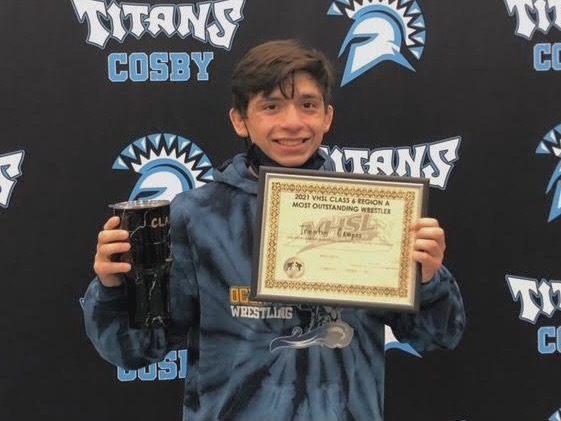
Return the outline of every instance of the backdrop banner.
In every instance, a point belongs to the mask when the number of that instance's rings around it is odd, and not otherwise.
[[[169,352],[164,361],[135,371],[116,368],[100,357],[84,334],[81,299],[94,274],[92,267],[98,232],[111,213],[107,204],[144,198],[170,200],[181,191],[198,188],[213,179],[213,169],[246,147],[229,123],[230,77],[234,66],[250,47],[267,40],[293,37],[324,51],[335,65],[338,85],[334,96],[335,122],[323,145],[341,172],[429,178],[429,215],[438,218],[447,235],[446,265],[456,277],[464,298],[468,319],[465,336],[456,350],[418,353],[408,344],[396,341],[390,329],[386,328],[386,421],[561,420],[561,393],[555,380],[561,373],[561,177],[561,107],[557,106],[561,83],[561,3],[550,0],[219,0],[183,2],[84,0],[35,1],[4,0],[1,10],[0,119],[4,130],[0,146],[0,277],[3,300],[0,309],[1,352],[0,419],[13,421],[30,419],[96,421],[181,420],[184,378],[190,367],[186,350]]]

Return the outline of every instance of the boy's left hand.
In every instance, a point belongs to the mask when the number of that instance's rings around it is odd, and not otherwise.
[[[413,260],[420,263],[422,268],[422,282],[425,283],[431,280],[442,264],[444,257],[444,252],[446,247],[444,230],[439,225],[438,219],[430,218],[420,218],[413,226],[415,236]]]

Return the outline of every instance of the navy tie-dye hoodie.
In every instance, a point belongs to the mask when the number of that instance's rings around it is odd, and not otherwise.
[[[253,303],[246,298],[250,283],[258,182],[248,171],[244,155],[238,155],[224,168],[214,172],[215,181],[202,187],[179,194],[172,203],[171,230],[174,261],[171,274],[172,304],[172,324],[167,328],[132,330],[128,328],[125,288],[106,288],[96,279],[89,285],[84,302],[84,315],[87,334],[102,357],[121,368],[134,369],[159,361],[172,349],[188,348],[189,360],[185,389],[183,421],[378,421],[383,419],[384,373],[384,324],[389,325],[398,339],[407,342],[419,351],[455,347],[462,336],[465,320],[463,305],[457,284],[448,270],[442,267],[431,282],[421,287],[421,310],[419,314],[384,312],[362,309],[298,305]],[[333,170],[333,163],[327,158],[323,170]]]

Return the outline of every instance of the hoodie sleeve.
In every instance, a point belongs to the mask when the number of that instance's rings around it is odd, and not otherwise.
[[[462,299],[459,288],[452,274],[443,265],[431,281],[421,285],[420,298],[420,313],[387,313],[384,322],[392,328],[394,334],[399,341],[408,343],[419,352],[440,349],[452,349],[456,347],[463,334],[466,318]]]
[[[198,303],[197,284],[190,253],[187,236],[180,211],[172,206],[171,219],[171,236],[173,261],[170,274],[171,321],[167,327],[129,329],[126,291],[124,286],[113,288],[104,287],[97,277],[91,282],[84,297],[83,310],[86,334],[100,355],[114,365],[127,369],[137,369],[162,360],[170,350],[185,348],[187,344],[187,336],[198,316]]]

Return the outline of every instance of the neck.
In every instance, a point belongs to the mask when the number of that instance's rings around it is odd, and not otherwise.
[[[246,162],[251,173],[257,177],[259,172],[259,167],[262,166],[283,167],[284,166],[273,160],[268,156],[253,142],[249,147],[246,156]],[[319,169],[326,160],[316,151],[308,160],[301,165],[293,168],[308,169]]]

